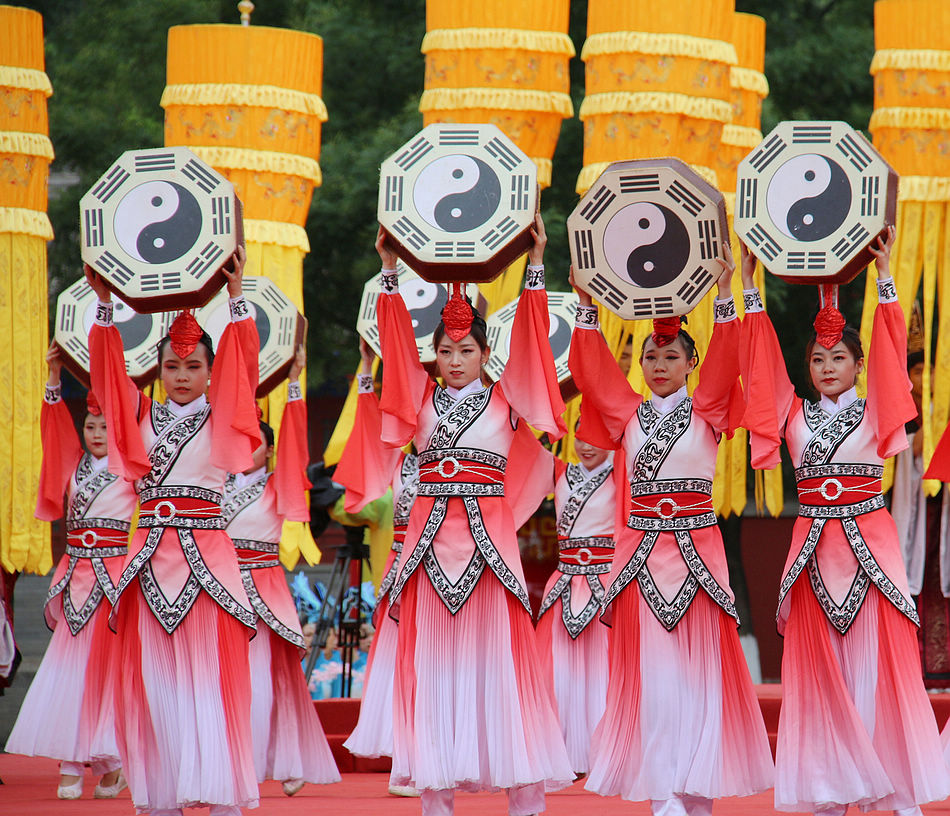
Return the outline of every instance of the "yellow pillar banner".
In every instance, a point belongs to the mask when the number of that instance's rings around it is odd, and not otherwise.
[[[950,418],[950,273],[950,205],[943,203],[944,233],[937,242],[939,255],[938,268],[943,273],[938,275],[938,295],[939,299],[937,337],[933,374],[933,425],[938,439]]]
[[[929,202],[924,205],[923,254],[923,292],[924,348],[924,367],[922,380],[923,462],[930,462],[936,442],[932,410],[932,351],[934,312],[940,243],[939,238],[943,228],[943,217],[944,205],[936,202]],[[941,483],[936,480],[925,480],[924,485],[925,492],[930,496],[935,496],[941,490]]]

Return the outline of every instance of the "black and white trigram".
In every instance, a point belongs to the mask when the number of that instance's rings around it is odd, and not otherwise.
[[[606,185],[601,185],[595,190],[587,203],[581,210],[581,216],[587,220],[590,224],[595,224],[617,197],[617,194]]]
[[[446,127],[439,131],[438,138],[439,146],[469,147],[479,145],[479,132],[477,128],[460,128]]]
[[[187,161],[182,169],[182,175],[194,181],[197,186],[206,193],[212,192],[221,182],[221,177],[207,166],[193,158]]]
[[[214,235],[225,235],[231,232],[231,216],[232,198],[229,196],[217,196],[212,199],[212,223]]]
[[[896,220],[897,174],[862,134],[841,121],[782,122],[738,165],[734,231],[764,263],[768,271],[789,282],[809,284],[848,283],[871,261],[870,243]]]
[[[396,212],[402,210],[403,204],[404,176],[389,175],[382,181],[385,188],[384,199],[384,206],[387,212]]]
[[[531,203],[531,198],[529,186],[531,183],[531,177],[527,174],[518,174],[511,177],[511,192],[510,206],[511,210],[520,211],[527,210]]]
[[[403,216],[394,223],[392,227],[394,233],[403,239],[415,249],[419,249],[429,243],[430,239],[428,235],[424,232],[407,216]]]
[[[394,160],[394,164],[404,171],[408,171],[436,147],[426,137],[420,137],[415,140],[398,155]]]
[[[504,140],[498,137],[494,137],[485,145],[485,151],[490,155],[497,159],[500,164],[507,170],[512,170],[522,162],[522,157]]]
[[[160,172],[175,170],[175,154],[167,151],[153,153],[145,152],[135,156],[134,165],[136,173]]]
[[[588,286],[606,305],[614,309],[621,307],[629,297],[625,293],[605,277],[598,273],[593,276],[589,282]]]

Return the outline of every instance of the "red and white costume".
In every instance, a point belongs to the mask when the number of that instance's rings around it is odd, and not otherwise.
[[[583,464],[566,464],[552,456],[555,475],[554,488],[559,556],[558,565],[547,584],[539,613],[537,632],[542,659],[550,663],[561,729],[573,770],[578,774],[588,773],[591,737],[605,710],[608,672],[607,628],[597,621],[605,594],[601,576],[609,572],[613,556],[617,485],[613,470],[613,455],[609,454],[607,459],[590,472]]]
[[[367,662],[358,724],[344,745],[354,755],[368,757],[391,756],[393,751],[393,682],[395,671],[397,624],[389,614],[389,594],[396,577],[398,557],[401,553],[418,484],[418,457],[384,445],[381,440],[381,415],[371,375],[359,375],[359,393],[354,428],[334,475],[335,480],[346,487],[345,511],[356,514],[369,502],[383,495],[391,485],[393,493],[393,541],[385,566],[373,618],[376,629]]]
[[[399,447],[414,438],[419,454],[419,486],[390,598],[399,620],[394,697],[393,783],[421,789],[424,814],[452,813],[452,790],[509,790],[509,812],[517,816],[543,811],[543,786],[562,787],[574,780],[553,705],[553,695],[540,664],[516,534],[523,501],[536,507],[544,493],[544,472],[533,467],[538,457],[519,452],[525,434],[536,445],[522,419],[553,435],[562,435],[561,402],[548,340],[548,316],[542,270],[531,267],[512,330],[513,354],[499,383],[485,388],[477,379],[462,389],[441,388],[431,381],[419,361],[408,313],[396,290],[395,274],[384,274],[385,288],[378,305],[384,367],[382,402],[384,442]],[[506,494],[506,483],[521,485],[519,496]],[[536,479],[540,490],[529,489]]]
[[[856,804],[864,810],[913,810],[918,803],[944,799],[950,792],[950,783],[931,706],[922,683],[915,629],[918,617],[909,593],[895,525],[880,494],[883,460],[907,446],[904,423],[916,415],[906,371],[906,329],[891,278],[878,281],[881,302],[875,314],[868,363],[868,399],[858,399],[854,388],[840,395],[836,403],[823,396],[818,404],[795,397],[775,334],[756,291],[747,292],[741,356],[748,403],[744,421],[752,436],[753,467],[771,467],[780,460],[778,449],[783,435],[796,470],[800,508],[780,589],[778,625],[785,638],[782,670],[783,700],[777,743],[775,798],[777,810],[816,811]]]
[[[67,548],[53,575],[44,610],[46,623],[54,633],[22,706],[6,746],[7,752],[51,757],[63,761],[62,773],[82,776],[84,762],[92,762],[94,774],[101,775],[120,766],[115,738],[112,678],[105,669],[115,639],[107,624],[127,551],[130,523],[138,499],[131,484],[107,471],[108,457],[96,458],[83,451],[69,412],[60,396],[60,388],[47,386],[41,413],[43,457],[36,517],[51,521],[63,516],[63,498],[66,494]]]
[[[269,474],[264,467],[250,474],[230,474],[225,484],[222,512],[237,552],[241,575],[251,606],[258,615],[257,635],[249,645],[251,676],[251,726],[257,779],[300,780],[321,785],[341,780],[322,726],[312,702],[300,664],[304,641],[296,610],[278,555],[283,521],[309,521],[309,509],[306,503],[307,425],[306,407],[298,383],[289,383],[287,403],[282,418],[275,471]]]
[[[732,299],[716,302],[716,324],[693,398],[688,397],[685,387],[666,397],[643,401],[629,386],[598,331],[596,308],[579,307],[570,356],[571,372],[585,399],[579,436],[597,447],[620,447],[614,467],[625,467],[630,491],[627,522],[616,530],[616,549],[605,596],[605,621],[610,622],[610,669],[606,712],[593,736],[588,790],[632,800],[651,800],[654,814],[709,814],[713,798],[750,795],[772,786],[773,768],[765,726],[737,634],[736,613],[723,544],[712,508],[711,493],[720,433],[733,431],[742,407],[737,358],[739,327]]]
[[[186,405],[153,402],[138,391],[126,375],[120,335],[112,325],[111,304],[98,304],[96,322],[90,332],[91,379],[107,418],[111,470],[136,481],[141,513],[117,589],[119,596],[113,615],[113,626],[119,635],[116,728],[119,749],[134,804],[141,810],[176,814],[180,808],[202,803],[212,805],[212,813],[233,813],[241,806],[255,806],[259,798],[251,744],[248,645],[258,619],[245,590],[234,547],[225,531],[220,502],[227,473],[248,470],[261,439],[253,396],[257,380],[258,337],[243,297],[231,301],[232,320],[222,336],[214,362],[208,394]]]

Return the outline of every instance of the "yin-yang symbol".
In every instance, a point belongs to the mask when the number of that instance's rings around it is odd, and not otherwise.
[[[419,277],[401,286],[400,290],[412,320],[414,333],[417,338],[427,338],[431,336],[441,320],[441,311],[448,299],[448,294],[446,288],[439,284],[426,282]]]
[[[153,314],[139,314],[125,303],[114,296],[114,323],[120,334],[124,351],[130,351],[136,349],[148,339],[153,327]],[[97,303],[94,298],[87,307],[83,317],[84,330],[87,334],[94,322]]]
[[[566,353],[570,345],[573,326],[559,314],[550,314],[550,320],[549,335],[548,339],[550,343],[555,363],[562,354]]]
[[[445,232],[462,233],[479,228],[493,216],[501,200],[501,187],[498,177],[489,165],[480,159],[462,154],[452,154],[434,160],[421,171],[416,179],[413,192],[413,199],[416,210],[428,224]]]
[[[165,264],[181,258],[193,247],[201,232],[202,216],[198,202],[189,190],[178,184],[167,181],[149,181],[138,185],[127,193],[117,206],[113,222],[115,236],[123,250],[132,258],[150,264]]]
[[[672,210],[656,203],[641,201],[629,205],[616,212],[605,229],[603,239],[605,258],[613,271],[635,285],[646,288],[655,288],[671,282],[684,270],[690,255],[690,243],[687,228]]]
[[[809,242],[821,240],[833,234],[847,218],[851,206],[852,194],[850,182],[843,168],[833,160],[818,154],[805,154],[790,159],[777,169],[769,183],[766,198],[767,211],[772,222],[786,236],[795,240]]]
[[[263,349],[268,341],[270,335],[271,327],[269,319],[263,306],[250,301],[259,338],[259,347]]]

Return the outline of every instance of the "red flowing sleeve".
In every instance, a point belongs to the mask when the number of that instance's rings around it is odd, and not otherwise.
[[[36,509],[35,514],[38,519],[52,521],[63,516],[63,502],[69,480],[83,453],[71,416],[65,404],[60,398],[53,403],[44,400],[40,416],[40,427],[43,453]]]
[[[382,416],[375,392],[369,391],[358,395],[354,425],[333,476],[334,481],[346,486],[344,509],[347,513],[358,513],[371,501],[384,495],[390,486],[403,455],[400,449],[385,445],[382,441]]]
[[[699,372],[699,381],[693,395],[693,409],[719,433],[731,438],[741,423],[745,407],[740,378],[739,360],[740,324],[737,318],[722,322],[715,322],[708,350]]]
[[[140,433],[139,421],[148,413],[150,402],[136,387],[127,374],[121,337],[114,325],[93,324],[89,336],[90,362],[90,378],[93,390],[102,408],[106,420],[110,472],[132,482],[143,476],[152,468]]]
[[[563,463],[541,444],[525,423],[519,422],[507,459],[505,474],[505,496],[513,517],[516,530],[524,525],[537,509],[547,495],[553,492],[558,473],[558,465],[563,469]]]
[[[924,476],[925,479],[936,479],[945,482],[950,482],[950,425],[944,431],[932,457],[930,464]]]
[[[415,338],[409,314],[401,295],[397,292],[381,294],[377,303],[377,318],[379,326],[383,375],[382,395],[380,399],[382,442],[398,449],[404,446],[414,437],[419,413],[431,382],[418,357]]]
[[[233,473],[240,473],[252,467],[252,455],[262,442],[254,394],[257,384],[259,340],[255,322],[249,318],[232,320],[225,329],[220,340],[212,369],[208,398],[213,413],[211,461],[217,466]]]
[[[642,401],[642,397],[634,391],[622,373],[599,330],[577,325],[573,332],[569,355],[569,366],[575,383],[583,395],[580,426],[578,436],[590,444],[603,449],[616,449],[620,444],[627,425]]]
[[[878,281],[882,299],[875,311],[868,362],[867,395],[868,412],[874,423],[878,445],[877,452],[881,458],[888,458],[908,447],[904,424],[918,415],[911,394],[911,385],[906,368],[906,327],[902,310],[895,297],[887,300],[886,290],[891,280]]]
[[[795,398],[793,387],[788,377],[779,343],[772,323],[761,307],[755,310],[747,308],[740,331],[739,362],[742,380],[745,387],[745,408],[741,425],[749,430],[752,467],[758,469],[771,469],[780,463],[780,447],[786,422]]]
[[[549,340],[549,316],[546,290],[533,286],[522,291],[512,326],[509,347],[517,352],[511,354],[500,379],[503,391],[514,411],[536,429],[547,433],[552,440],[559,439],[566,430],[563,418],[564,406],[557,380],[552,349]]]
[[[307,492],[311,485],[305,474],[309,458],[307,440],[307,418],[306,405],[301,398],[291,399],[286,404],[281,421],[274,477],[277,496],[277,511],[285,520],[307,522],[311,519],[307,503]]]

